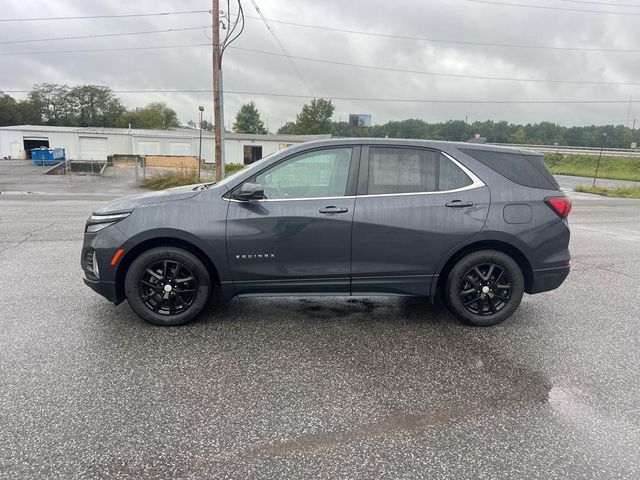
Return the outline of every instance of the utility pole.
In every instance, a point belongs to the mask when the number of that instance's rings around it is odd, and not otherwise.
[[[201,172],[202,158],[201,154],[202,150],[202,119],[204,108],[203,106],[199,106],[199,144],[198,167],[198,181],[200,181],[201,177]]]
[[[221,57],[219,31],[220,31],[219,16],[220,12],[219,7],[219,0],[212,0],[211,15],[212,13],[212,52],[213,74],[213,96],[214,118],[214,127],[215,169],[215,180],[219,182],[222,178],[222,156],[221,151],[223,147],[222,142],[222,130],[224,127],[220,121],[221,117],[220,112],[220,81]]]
[[[595,173],[592,186],[595,187],[601,160],[603,154],[603,150],[607,143],[608,137],[606,132],[604,132],[603,135],[603,142],[602,142],[600,151],[598,159]]]
[[[467,129],[468,119],[468,115],[465,115],[465,123],[464,128],[463,141],[465,141],[466,142],[468,140],[467,135]]]
[[[222,59],[225,49],[240,36],[244,29],[245,18],[241,0],[237,0],[238,8],[238,14],[233,19],[230,11],[223,12],[223,19],[222,28],[226,31],[221,42],[220,36],[221,16],[219,0],[212,0],[212,56],[213,78],[214,129],[215,159],[215,180],[218,181],[224,178],[225,171],[224,150],[224,136],[225,132],[224,125],[223,86]],[[227,10],[230,10],[229,2],[227,2]]]

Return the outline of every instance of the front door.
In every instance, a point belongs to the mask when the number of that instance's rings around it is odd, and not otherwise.
[[[351,228],[355,202],[354,196],[359,148],[338,147],[318,149],[290,157],[261,172],[246,182],[261,184],[266,198],[252,201],[238,201],[231,194],[227,222],[227,252],[237,294],[318,293],[348,293],[350,284],[351,240]]]
[[[427,296],[438,265],[446,254],[457,245],[481,231],[487,217],[490,200],[489,190],[473,173],[443,153],[434,150],[402,147],[376,147],[364,148],[353,226],[352,293],[359,294],[379,292]]]

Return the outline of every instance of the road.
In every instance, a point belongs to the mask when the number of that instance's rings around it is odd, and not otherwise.
[[[576,199],[572,222],[573,272],[560,290],[526,298],[512,319],[494,328],[478,329],[463,326],[440,307],[420,299],[386,298],[308,298],[236,299],[199,322],[180,328],[157,328],[140,321],[124,303],[116,308],[83,285],[79,262],[83,223],[98,202],[90,196],[70,198],[50,196],[0,197],[0,264],[2,269],[0,351],[0,478],[23,479],[138,478],[363,478],[595,478],[640,478],[640,373],[639,364],[640,201],[619,203],[604,198]]]

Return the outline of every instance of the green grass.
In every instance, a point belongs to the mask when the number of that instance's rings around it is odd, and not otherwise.
[[[180,169],[178,170],[172,170],[166,173],[159,175],[154,175],[147,178],[142,184],[143,187],[155,190],[162,190],[175,187],[192,184],[199,183],[197,170],[189,169]]]
[[[226,175],[230,175],[244,168],[246,166],[243,164],[230,163],[225,165],[225,173]],[[215,169],[215,164],[209,163],[205,163],[202,168],[207,170],[214,171]]]
[[[177,170],[172,170],[166,173],[159,175],[150,176],[143,182],[142,186],[154,190],[162,190],[175,187],[212,181],[210,175],[202,175],[199,181],[197,170],[193,169],[182,168]],[[245,167],[241,164],[229,164],[225,166],[225,171],[228,176]],[[214,171],[214,166],[210,164],[203,165],[203,170]]]
[[[632,186],[621,185],[619,186],[609,188],[598,185],[584,184],[580,184],[575,187],[575,191],[580,192],[599,194],[611,197],[640,198],[640,185]]]
[[[566,155],[554,153],[550,154],[545,154],[545,163],[552,173],[557,174],[590,177],[594,176],[598,159],[598,155]],[[598,173],[598,177],[603,178],[626,180],[640,181],[640,157],[611,157],[603,156],[600,165]]]

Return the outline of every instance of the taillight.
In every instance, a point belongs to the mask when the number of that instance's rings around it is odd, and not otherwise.
[[[572,209],[572,202],[568,197],[564,196],[558,197],[546,197],[544,200],[547,205],[559,216],[564,219],[568,217]]]

